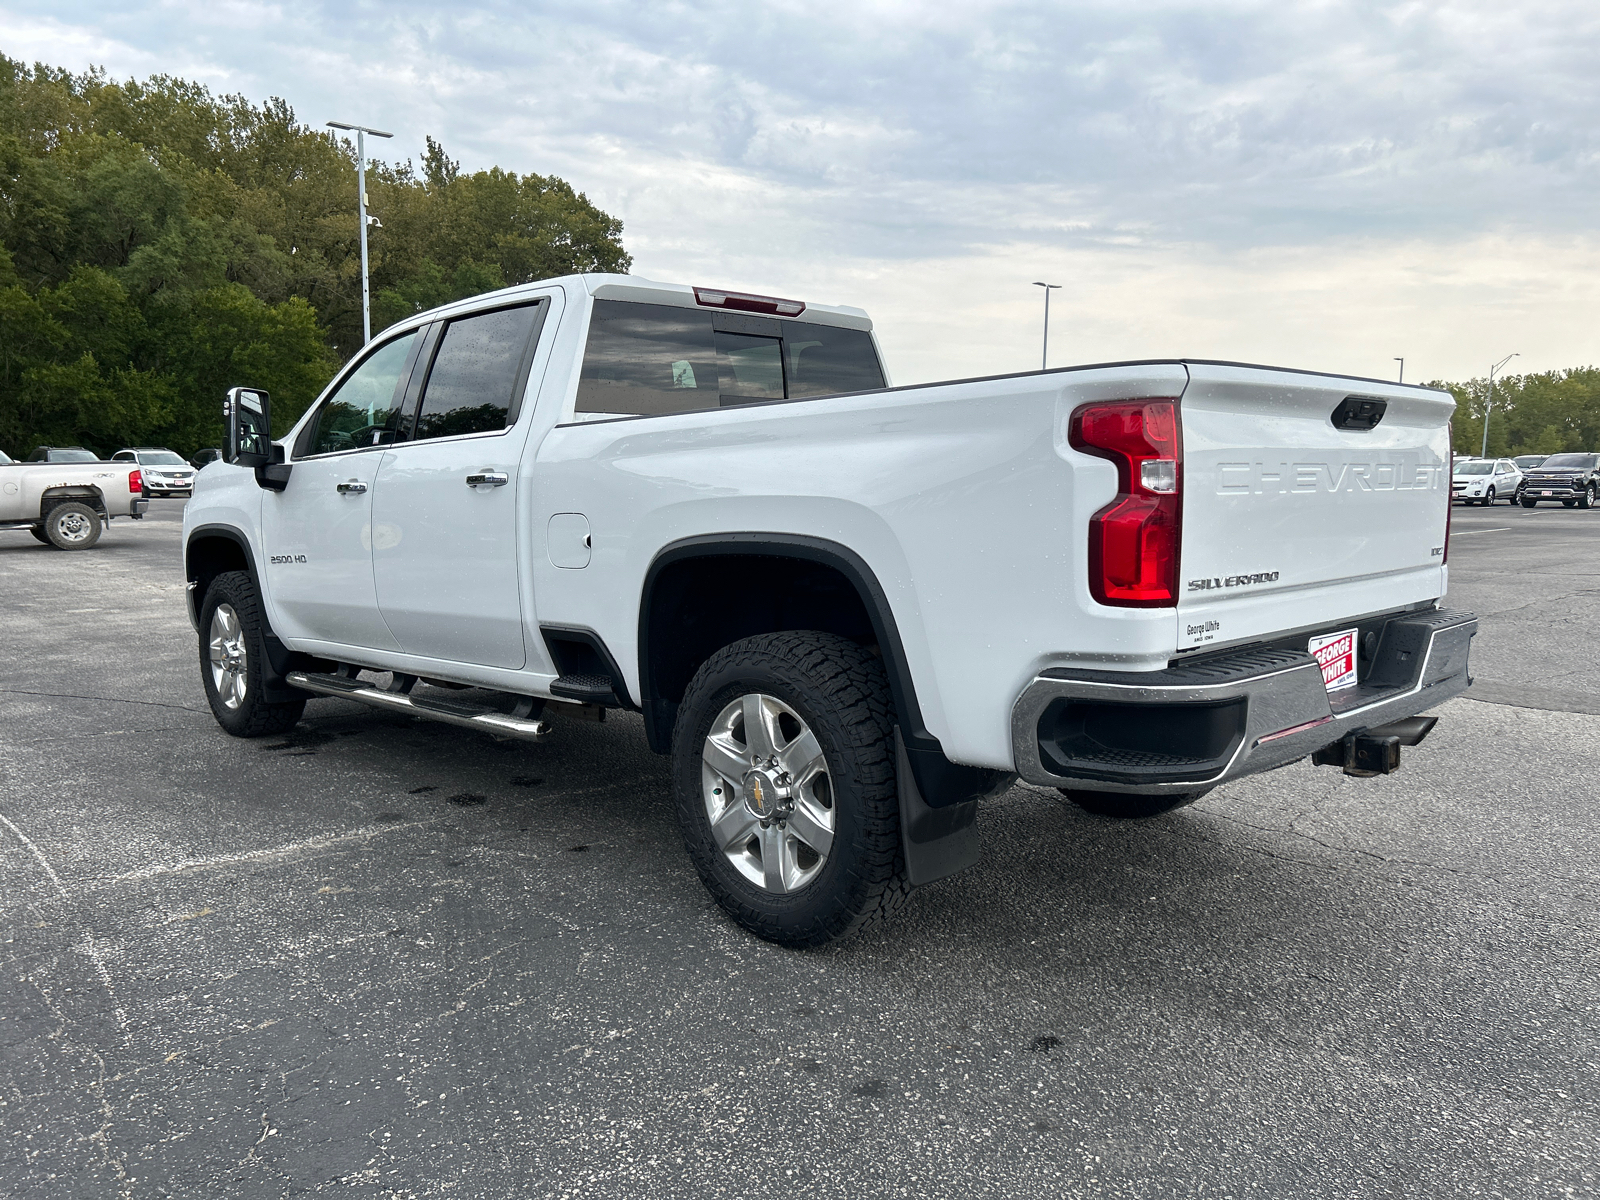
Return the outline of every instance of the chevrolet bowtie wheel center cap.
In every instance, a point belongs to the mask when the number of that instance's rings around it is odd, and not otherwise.
[[[779,783],[777,772],[765,769],[754,769],[745,776],[742,784],[746,805],[752,814],[764,822],[780,817],[789,807],[789,788]]]

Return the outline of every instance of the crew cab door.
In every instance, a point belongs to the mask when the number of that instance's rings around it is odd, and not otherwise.
[[[385,650],[400,648],[380,615],[372,574],[373,492],[385,447],[396,435],[407,378],[422,340],[415,330],[373,346],[324,401],[297,440],[286,489],[262,493],[262,568],[275,630],[282,637]]]
[[[522,487],[520,465],[529,422],[518,422],[530,367],[551,299],[465,314],[432,327],[413,373],[406,403],[406,437],[387,448],[377,474],[373,515],[373,572],[379,609],[403,652],[433,659],[513,669],[526,665],[519,555],[518,502]]]

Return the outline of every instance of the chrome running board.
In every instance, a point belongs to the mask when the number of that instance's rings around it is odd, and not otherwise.
[[[508,715],[470,705],[444,700],[412,697],[404,691],[388,691],[343,675],[290,671],[285,679],[289,685],[307,691],[351,700],[374,707],[509,737],[533,741],[541,740],[551,732],[551,723],[541,717]]]

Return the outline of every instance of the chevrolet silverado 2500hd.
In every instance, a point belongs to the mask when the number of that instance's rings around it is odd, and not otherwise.
[[[141,519],[148,505],[139,468],[100,462],[37,462],[19,463],[0,452],[0,529],[28,530],[39,541],[64,550],[88,549],[100,539],[105,523],[119,515]]]
[[[281,443],[270,442],[267,396],[241,388],[229,393],[226,459],[200,473],[184,522],[185,566],[204,688],[219,724],[240,737],[277,733],[297,722],[309,697],[326,694],[509,737],[542,738],[559,712],[638,710],[651,748],[672,755],[676,806],[687,850],[709,890],[750,931],[790,945],[820,944],[892,909],[907,888],[962,869],[977,857],[976,806],[1019,775],[1106,816],[1145,816],[1177,807],[1227,781],[1309,757],[1357,776],[1388,773],[1433,724],[1419,714],[1465,689],[1473,616],[1439,607],[1446,589],[1451,397],[1434,389],[1201,360],[1118,363],[892,388],[863,311],[596,274],[523,286],[418,315],[385,331],[349,363]]]

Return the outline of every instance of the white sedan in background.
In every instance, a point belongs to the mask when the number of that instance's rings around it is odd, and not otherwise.
[[[1523,481],[1522,472],[1510,459],[1463,459],[1454,464],[1452,484],[1452,499],[1459,499],[1468,504],[1492,505],[1498,498],[1513,504]]]

